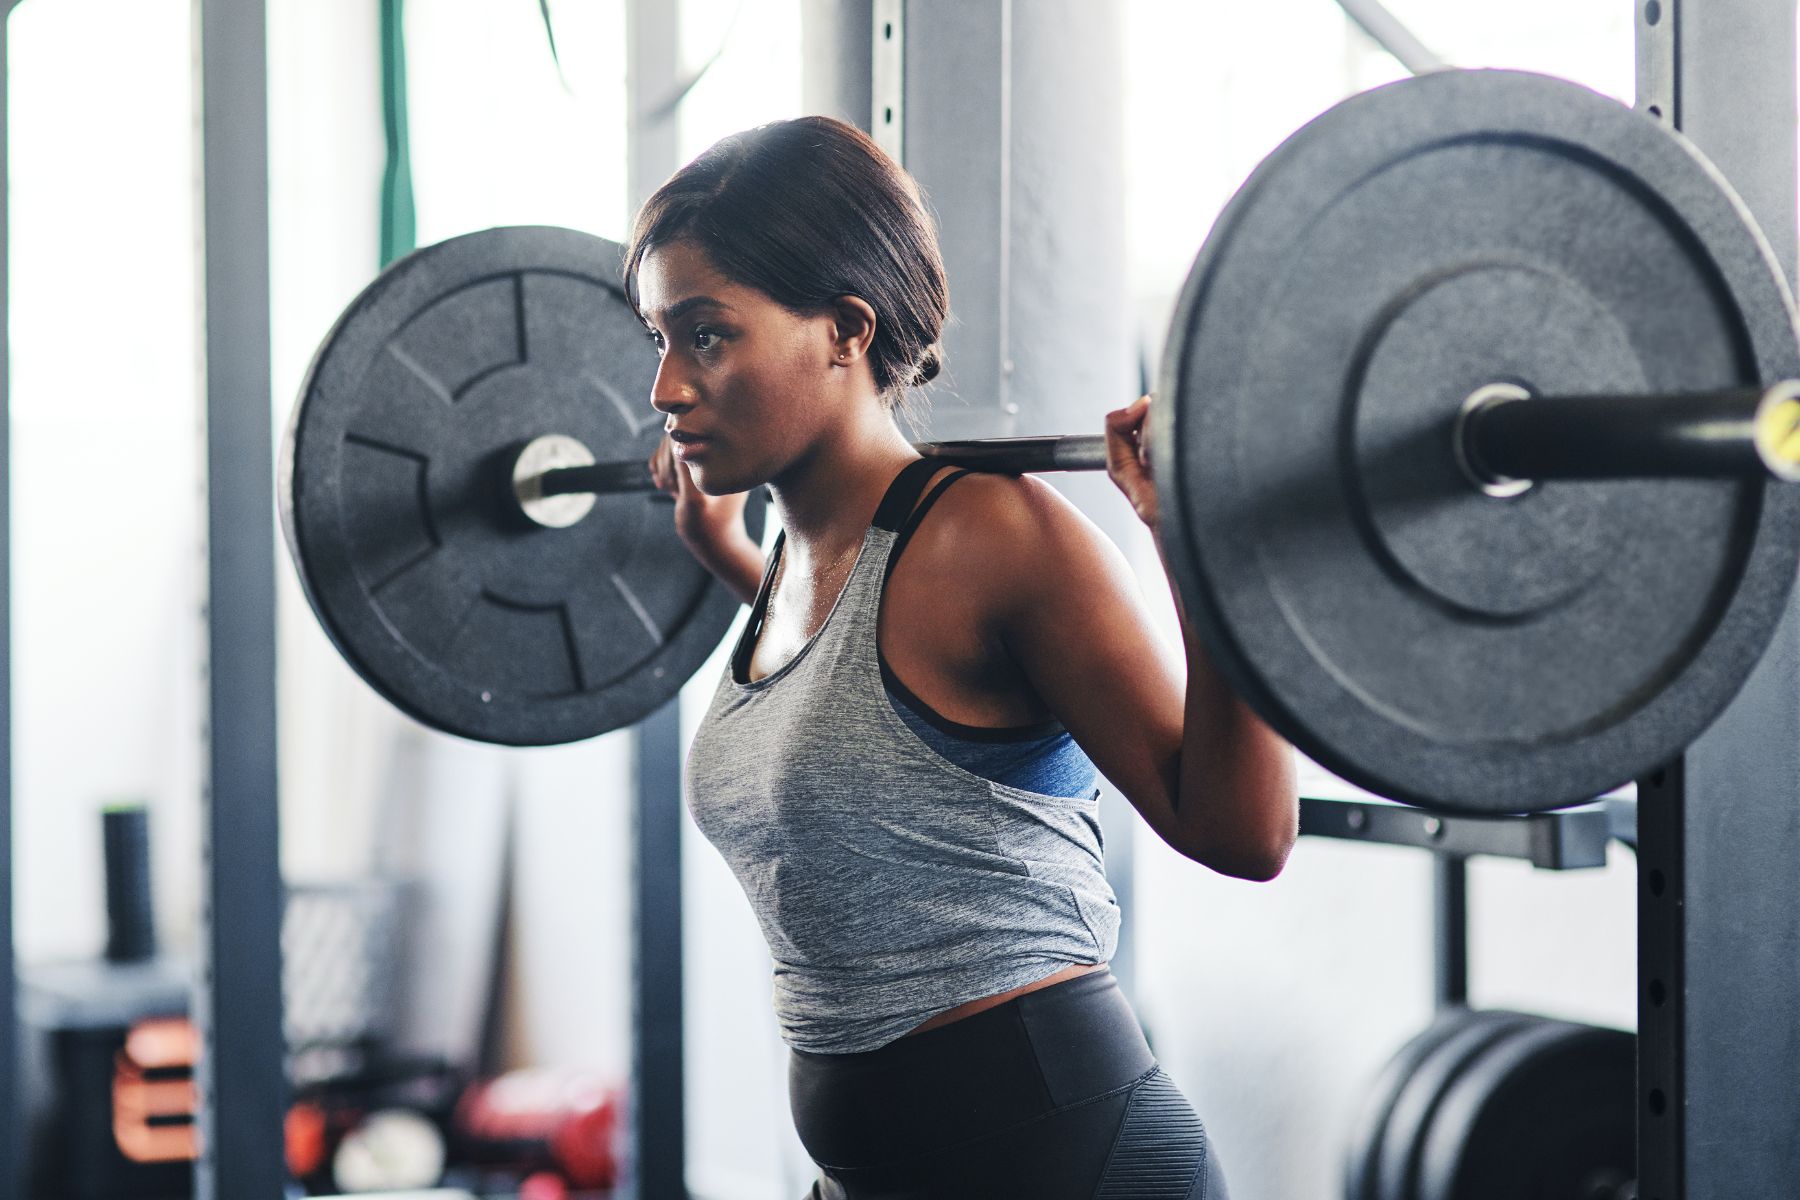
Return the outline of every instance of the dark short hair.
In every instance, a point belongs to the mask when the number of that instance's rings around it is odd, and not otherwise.
[[[854,295],[869,304],[878,319],[869,355],[876,388],[891,402],[934,377],[942,366],[938,339],[948,314],[948,288],[934,225],[914,180],[859,129],[828,117],[812,116],[772,123],[725,137],[670,177],[640,208],[624,256],[626,296],[637,307],[637,274],[649,249],[685,238],[698,245],[728,279],[758,289],[793,312],[814,313],[844,295]]]

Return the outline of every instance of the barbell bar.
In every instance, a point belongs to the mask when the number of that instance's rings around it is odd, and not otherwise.
[[[1765,388],[1656,396],[1533,397],[1528,390],[1509,382],[1486,385],[1470,394],[1447,433],[1451,452],[1477,490],[1506,499],[1548,480],[1727,478],[1800,481],[1800,381],[1787,380]],[[570,512],[585,514],[592,506],[547,500],[657,490],[647,464],[638,460],[599,463],[567,435],[548,433],[522,446],[507,475],[520,513],[545,527],[567,527]],[[914,443],[915,452],[946,464],[1005,474],[1102,471],[1108,467],[1105,436],[1076,434]],[[548,465],[586,457],[582,465]]]
[[[561,432],[537,436],[524,444],[504,467],[503,490],[510,491],[510,501],[527,520],[547,528],[566,528],[588,515],[594,496],[653,493],[658,490],[646,463],[640,459],[599,462],[581,441]],[[913,448],[922,455],[952,465],[1010,474],[1105,470],[1106,450],[1104,435],[1050,435],[916,443]]]
[[[585,516],[592,506],[584,497],[657,491],[656,485],[644,460],[596,462],[588,449],[566,434],[545,434],[523,445],[505,471],[514,504],[525,518],[545,527],[564,528]],[[915,443],[913,448],[921,455],[950,465],[1008,474],[1105,470],[1107,463],[1104,435],[1050,435]]]

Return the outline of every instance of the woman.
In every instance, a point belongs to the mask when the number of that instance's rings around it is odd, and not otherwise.
[[[1102,871],[1095,768],[1125,794],[1154,830],[1181,853],[1227,874],[1265,880],[1279,872],[1298,826],[1290,750],[1225,688],[1184,619],[1186,682],[1155,640],[1129,568],[1113,545],[1043,481],[938,468],[916,455],[894,419],[906,390],[933,377],[949,298],[934,231],[913,182],[863,134],[839,122],[809,117],[726,138],[676,174],[642,208],[626,255],[626,288],[662,357],[651,398],[669,433],[651,464],[659,485],[676,497],[676,528],[697,557],[752,606],[751,617],[689,754],[688,803],[699,826],[729,862],[757,913],[775,961],[775,1006],[790,1056],[790,1097],[800,1138],[823,1172],[814,1197],[1223,1197],[1223,1180],[1192,1107],[1157,1065],[1105,965],[1118,940],[1118,907]],[[1153,530],[1158,496],[1142,451],[1148,398],[1107,416],[1111,476]],[[747,488],[769,486],[783,532],[766,565],[740,520]]]

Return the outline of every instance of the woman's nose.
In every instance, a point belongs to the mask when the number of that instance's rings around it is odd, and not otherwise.
[[[696,401],[694,389],[683,377],[679,367],[671,363],[670,358],[666,357],[661,360],[652,388],[651,403],[653,408],[666,415],[675,415],[690,410]]]

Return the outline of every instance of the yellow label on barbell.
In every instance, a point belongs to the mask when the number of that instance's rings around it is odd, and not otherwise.
[[[1773,471],[1788,479],[1800,474],[1800,394],[1789,393],[1760,406],[1756,418],[1755,440],[1760,455]]]

